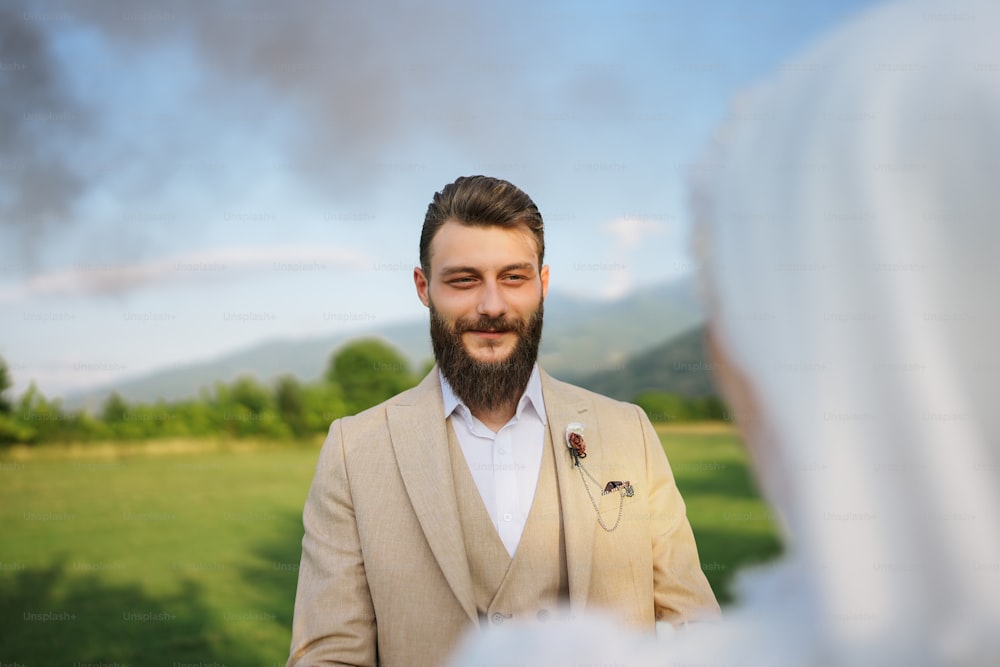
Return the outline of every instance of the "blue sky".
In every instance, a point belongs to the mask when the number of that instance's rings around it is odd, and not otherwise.
[[[685,174],[740,91],[773,73],[829,29],[871,2],[524,2],[472,6],[461,3],[327,3],[308,0],[281,4],[159,2],[6,3],[0,54],[0,248],[0,353],[11,368],[18,394],[33,380],[50,396],[221,354],[269,338],[314,336],[423,316],[410,279],[424,210],[433,193],[460,174],[485,173],[509,179],[533,196],[545,218],[552,289],[592,298],[615,299],[636,288],[689,273]]]

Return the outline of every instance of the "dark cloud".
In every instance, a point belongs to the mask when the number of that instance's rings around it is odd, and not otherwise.
[[[91,111],[69,93],[63,76],[50,50],[47,36],[40,21],[31,21],[29,15],[10,6],[0,6],[0,171],[0,219],[3,225],[23,230],[44,228],[49,225],[70,220],[73,215],[74,204],[85,188],[85,177],[76,170],[66,158],[62,144],[70,142],[89,126]]]
[[[164,183],[177,176],[177,162],[186,159],[239,163],[241,156],[221,156],[203,119],[233,118],[216,132],[242,132],[248,141],[275,147],[274,159],[336,199],[364,196],[366,188],[405,168],[426,166],[417,146],[438,143],[477,164],[506,163],[534,164],[539,154],[558,155],[579,140],[576,123],[563,114],[567,103],[583,118],[621,114],[630,86],[624,69],[579,67],[548,54],[554,42],[573,38],[527,4],[481,5],[442,1],[431,7],[395,0],[375,3],[296,0],[282,3],[84,0],[65,4],[8,3],[0,23],[3,94],[0,98],[0,147],[14,176],[0,185],[0,211],[5,223],[40,231],[53,223],[72,221],[75,203],[108,175],[95,159],[82,168],[73,154],[88,151],[113,155],[103,164],[129,165],[128,197],[155,202]],[[183,103],[187,118],[161,129],[178,135],[169,156],[135,135],[123,140],[101,112],[102,104],[125,104],[148,91],[115,91],[113,102],[88,91],[97,114],[75,98],[69,82],[93,63],[57,61],[53,54],[59,36],[76,32],[107,46],[117,71],[92,75],[109,82],[158,49],[183,52],[198,69],[197,93]],[[163,71],[161,80],[140,83],[150,89],[172,85],[172,72]],[[295,119],[275,131],[274,117]],[[212,191],[211,174],[206,173],[203,186]],[[192,145],[200,151],[193,159],[185,151]]]
[[[248,100],[248,114],[291,108],[300,119],[299,130],[286,137],[282,159],[311,174],[334,194],[349,193],[414,160],[407,152],[412,141],[439,141],[479,159],[530,145],[520,126],[526,112],[552,91],[541,90],[532,78],[533,62],[545,46],[536,39],[528,6],[512,5],[470,8],[466,3],[438,2],[433,6],[396,0],[374,3],[295,0],[279,4],[222,1],[207,3],[135,3],[97,2],[82,6],[81,16],[121,46],[141,50],[156,42],[189,44],[210,83],[210,90],[193,104],[230,104],[234,98]]]

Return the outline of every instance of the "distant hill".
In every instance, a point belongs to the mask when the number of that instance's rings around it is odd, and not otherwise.
[[[693,327],[704,319],[690,278],[638,290],[617,301],[590,300],[550,291],[545,306],[545,324],[539,359],[543,367],[557,377],[583,377],[611,368],[621,368],[631,356]],[[170,367],[136,378],[64,397],[63,405],[69,409],[97,409],[113,390],[131,402],[151,402],[196,396],[201,387],[210,387],[217,381],[230,382],[240,375],[249,374],[268,382],[287,372],[306,382],[317,380],[326,369],[331,354],[346,341],[366,336],[377,336],[396,346],[418,368],[432,357],[426,318],[363,331],[308,339],[269,341],[205,362]]]
[[[559,377],[582,377],[607,369],[620,368],[631,356],[669,339],[700,324],[704,318],[693,281],[686,279],[635,291],[623,299],[612,301],[587,301],[562,297],[548,299],[546,303],[545,326],[540,354],[540,363],[547,371]]]
[[[704,326],[699,326],[659,345],[631,357],[619,368],[600,371],[582,376],[566,376],[567,380],[596,392],[622,400],[631,401],[640,393],[647,390],[658,390],[690,397],[701,397],[719,394],[712,380],[711,365],[708,360],[704,343]]]

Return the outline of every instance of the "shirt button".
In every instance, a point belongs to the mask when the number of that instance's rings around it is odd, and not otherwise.
[[[500,455],[504,455],[506,454],[506,450],[501,448],[498,452]]]
[[[542,609],[537,612],[537,617],[539,621],[544,621],[548,619],[549,615],[549,611],[546,609]]]
[[[505,513],[503,516],[504,521],[511,521],[512,519],[512,515],[509,513]]]
[[[499,625],[503,623],[506,619],[511,617],[498,612],[495,612],[492,617],[492,620],[495,625]]]

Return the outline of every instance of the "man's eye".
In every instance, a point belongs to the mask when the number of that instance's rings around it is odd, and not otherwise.
[[[449,284],[456,285],[466,285],[470,284],[476,280],[471,277],[463,277],[461,278],[457,278],[450,281],[449,280]]]

